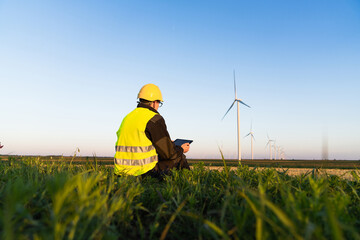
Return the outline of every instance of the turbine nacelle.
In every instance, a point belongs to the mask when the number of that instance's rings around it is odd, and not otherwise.
[[[249,132],[248,134],[243,137],[245,138],[250,135],[252,139],[253,138],[255,141],[255,138],[253,134],[253,132]]]
[[[230,107],[225,114],[222,119],[223,120],[227,114],[231,109],[234,105],[236,101],[237,102],[238,102],[250,108],[252,108],[250,106],[246,104],[240,99],[235,99],[231,105]]]

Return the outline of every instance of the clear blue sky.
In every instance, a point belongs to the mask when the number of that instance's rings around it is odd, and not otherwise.
[[[113,156],[117,130],[124,116],[136,107],[137,93],[144,84],[153,83],[161,88],[165,102],[159,110],[165,119],[172,138],[188,138],[194,140],[188,158],[220,158],[219,147],[227,158],[237,157],[236,132],[236,107],[222,121],[221,119],[234,99],[233,82],[233,69],[236,73],[238,97],[253,108],[241,107],[242,158],[250,158],[250,138],[243,138],[249,131],[252,120],[255,139],[255,158],[269,157],[266,147],[267,133],[285,152],[287,158],[321,159],[323,134],[327,131],[329,159],[360,159],[360,4],[359,0],[246,1],[18,1],[2,0],[0,7],[0,142],[5,145],[0,154],[72,154],[78,146],[82,155]]]

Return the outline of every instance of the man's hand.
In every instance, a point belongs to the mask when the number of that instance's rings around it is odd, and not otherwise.
[[[190,144],[189,143],[185,143],[181,145],[182,149],[183,147],[184,153],[188,152],[190,148]]]

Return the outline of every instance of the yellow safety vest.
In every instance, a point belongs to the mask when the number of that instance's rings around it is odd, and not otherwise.
[[[118,139],[115,148],[116,152],[114,158],[114,170],[115,174],[121,174],[123,173],[136,176],[143,174],[153,169],[158,161],[158,156],[152,142],[146,137],[145,130],[146,126],[149,120],[157,114],[149,109],[140,107],[135,109],[124,118],[118,131],[117,134]]]

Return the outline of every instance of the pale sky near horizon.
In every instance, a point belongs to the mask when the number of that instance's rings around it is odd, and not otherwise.
[[[124,116],[136,107],[137,93],[144,84],[155,83],[163,92],[164,106],[158,110],[165,119],[171,137],[194,139],[188,158],[220,158],[219,147],[227,158],[237,158],[236,106],[221,120],[234,99],[233,74],[235,69],[238,97],[252,108],[240,107],[242,158],[250,158],[250,138],[244,138],[252,123],[255,140],[255,158],[268,158],[267,135],[283,148],[287,159],[322,159],[323,136],[328,135],[328,159],[360,159],[360,0],[250,1],[20,1],[0,0],[0,142],[5,145],[0,154],[71,155],[79,147],[81,155],[113,156],[117,131]]]

